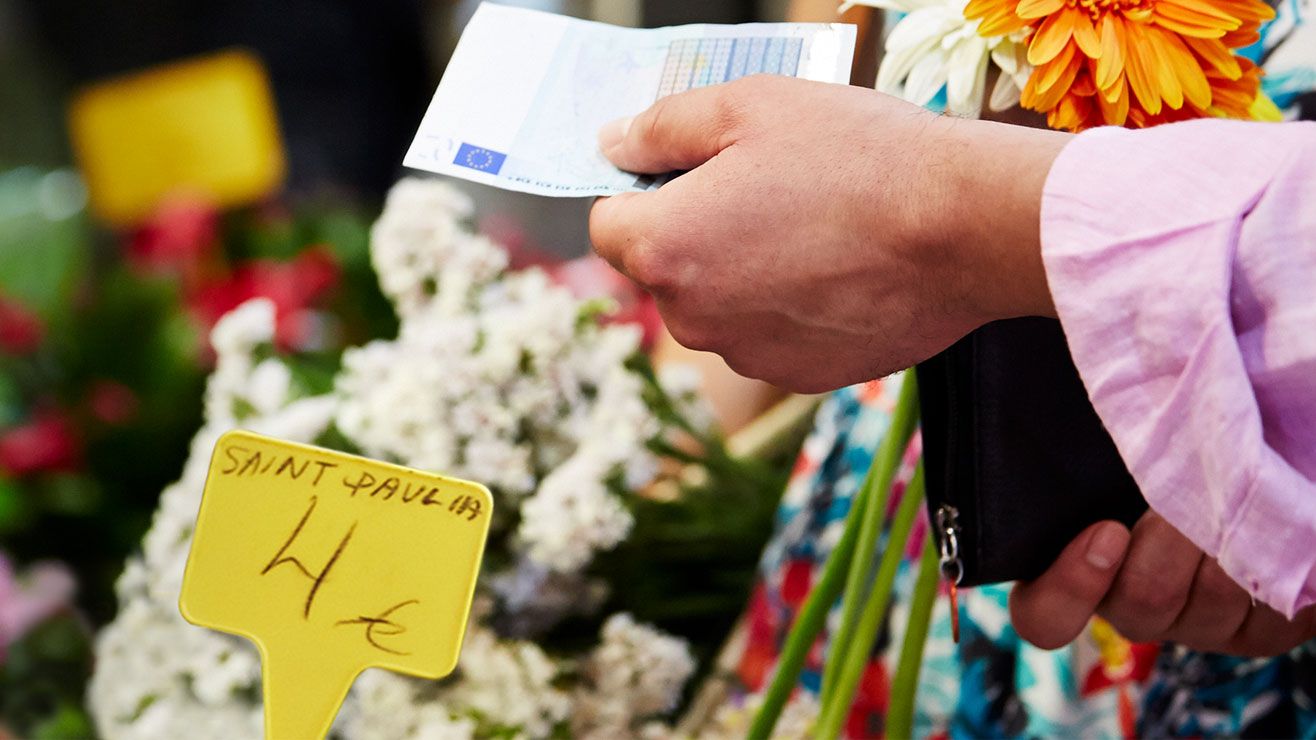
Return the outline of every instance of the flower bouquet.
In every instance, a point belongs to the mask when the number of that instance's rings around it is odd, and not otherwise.
[[[674,368],[656,374],[640,352],[641,328],[608,321],[609,301],[578,299],[541,269],[510,270],[505,250],[465,227],[472,205],[454,189],[431,180],[404,180],[394,188],[371,234],[371,261],[400,322],[395,337],[348,348],[334,373],[307,373],[303,355],[280,343],[274,303],[250,300],[220,319],[211,335],[217,362],[205,390],[205,418],[179,480],[166,488],[140,556],[131,559],[118,584],[120,614],[99,636],[90,700],[97,727],[105,737],[259,737],[261,730],[259,659],[252,644],[186,624],[177,611],[179,589],[211,450],[220,433],[238,427],[484,482],[497,500],[474,614],[456,674],[442,681],[424,681],[372,669],[357,680],[334,726],[333,735],[354,738],[614,736],[664,733],[661,720],[677,707],[697,662],[726,632],[743,599],[783,478],[771,467],[733,457],[707,424],[690,376]],[[701,469],[704,481],[668,501],[645,496],[666,458]],[[681,630],[692,642],[669,635],[644,622]]]

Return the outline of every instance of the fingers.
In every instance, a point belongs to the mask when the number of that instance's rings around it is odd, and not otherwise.
[[[1174,640],[1190,647],[1205,650],[1217,650],[1242,628],[1252,606],[1250,597],[1243,588],[1233,581],[1213,559],[1203,558],[1196,572],[1188,601],[1169,631]]]
[[[615,268],[647,289],[657,288],[662,282],[661,271],[655,263],[656,255],[652,244],[648,241],[651,230],[650,226],[657,217],[660,194],[656,192],[645,193],[633,192],[597,199],[591,209],[589,223],[590,238],[596,252]]]
[[[1134,527],[1131,545],[1114,585],[1098,610],[1122,635],[1132,641],[1143,642],[1158,639],[1176,620],[1186,605],[1198,567],[1203,557],[1201,550],[1155,513],[1149,512],[1142,517]]]
[[[1283,653],[1316,636],[1316,608],[1310,607],[1299,612],[1292,621],[1270,607],[1260,604],[1251,608],[1242,625],[1232,639],[1217,649],[1230,654],[1249,656],[1271,656]]]
[[[660,99],[646,111],[630,119],[622,119],[606,125],[599,133],[599,146],[604,155],[621,169],[639,173],[658,173],[692,169],[705,162],[734,142],[739,120],[742,116],[740,85],[734,83],[695,89]]]
[[[1077,637],[1094,611],[1101,614],[1125,637],[1134,642],[1173,641],[1204,651],[1265,657],[1282,653],[1316,636],[1316,607],[1308,607],[1290,621],[1268,606],[1254,603],[1248,594],[1186,538],[1157,515],[1149,512],[1141,518],[1131,534],[1114,521],[1093,525],[1071,543],[1046,573],[1035,581],[1017,586],[1011,597],[1011,615],[1019,635],[1042,648],[1057,648]]]
[[[1019,635],[1036,646],[1046,649],[1058,648],[1072,641],[1082,630],[1111,586],[1129,543],[1130,533],[1118,522],[1106,521],[1092,525],[1071,542],[1047,571],[1031,583],[1020,583],[1013,591],[1010,602],[1012,621]]]

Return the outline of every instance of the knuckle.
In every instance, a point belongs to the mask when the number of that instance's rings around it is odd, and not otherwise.
[[[612,242],[612,236],[614,232],[612,225],[612,220],[600,203],[595,203],[591,209],[588,218],[588,229],[591,244],[598,253],[606,258],[615,251],[615,246]]]
[[[1241,594],[1246,595],[1246,591],[1221,568],[1216,561],[1213,560],[1199,570],[1193,589],[1209,596],[1214,602],[1221,602]]]
[[[751,105],[756,98],[755,91],[756,87],[754,78],[745,78],[723,88],[716,98],[712,123],[715,130],[724,135],[731,135],[743,129],[751,117]]]
[[[754,100],[771,90],[778,81],[779,76],[762,73],[757,73],[736,79],[725,87],[726,92],[736,95],[742,99]]]
[[[1166,587],[1155,578],[1144,574],[1122,574],[1116,593],[1107,609],[1103,610],[1105,617],[1129,640],[1138,642],[1156,639],[1174,622],[1183,605],[1184,595]]]
[[[737,374],[744,377],[755,378],[760,378],[761,374],[758,369],[752,361],[751,357],[744,352],[727,350],[722,353],[723,359],[729,368]]]
[[[667,267],[670,261],[666,251],[650,239],[638,239],[623,256],[623,271],[635,281],[650,290],[664,291],[669,287],[671,270]]]
[[[670,116],[669,108],[671,104],[669,98],[662,98],[657,101],[634,121],[629,132],[635,143],[642,147],[652,146],[660,143],[660,136],[666,121]]]
[[[1171,621],[1181,604],[1181,594],[1174,589],[1166,588],[1164,583],[1145,575],[1140,575],[1129,579],[1123,593],[1129,610],[1147,618],[1159,621]]]
[[[679,344],[693,350],[716,352],[722,345],[720,338],[716,332],[698,322],[697,321],[669,321],[668,328],[672,336]]]

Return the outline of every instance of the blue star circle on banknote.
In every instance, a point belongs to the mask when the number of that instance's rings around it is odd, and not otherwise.
[[[506,158],[505,154],[485,148],[472,145],[468,143],[462,143],[458,151],[453,163],[463,167],[496,175],[500,170]]]

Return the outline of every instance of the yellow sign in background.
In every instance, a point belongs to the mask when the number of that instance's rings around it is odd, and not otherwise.
[[[182,587],[180,606],[184,617],[194,624],[243,636],[256,643],[262,656],[266,737],[272,740],[303,740],[324,737],[354,678],[367,667],[380,667],[428,678],[440,678],[455,669],[469,613],[492,510],[492,497],[482,485],[240,431],[222,436],[213,455]]]
[[[251,53],[235,50],[166,65],[143,72],[100,82],[78,92],[70,107],[69,120],[72,143],[89,192],[92,207],[99,217],[116,226],[131,226],[151,214],[168,196],[180,194],[199,197],[220,207],[238,206],[267,197],[279,188],[285,174],[285,160],[271,86],[262,62]]]

